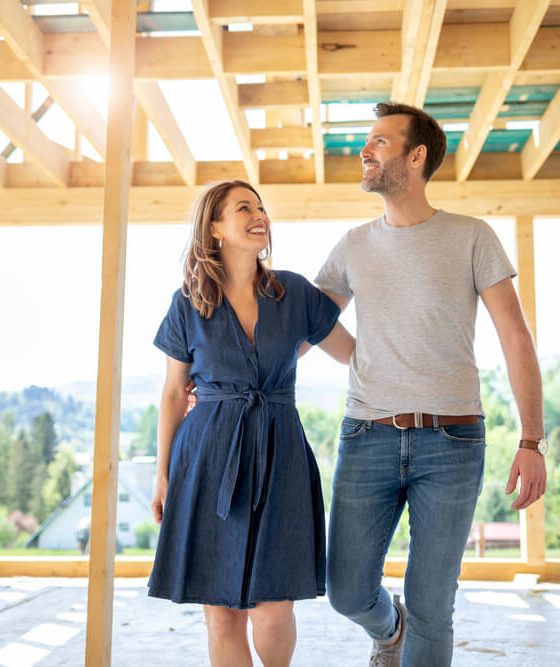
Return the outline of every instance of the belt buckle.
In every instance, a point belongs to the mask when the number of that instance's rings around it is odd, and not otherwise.
[[[413,412],[414,420],[414,428],[423,428],[423,412]],[[392,415],[393,426],[400,430],[406,430],[409,428],[405,426],[401,426],[397,423],[396,419],[400,415]]]
[[[393,426],[396,428],[403,431],[408,429],[409,428],[405,426],[403,427],[397,424],[396,419],[399,415],[394,415],[392,416]]]

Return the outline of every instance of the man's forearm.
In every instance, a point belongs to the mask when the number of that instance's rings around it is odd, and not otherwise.
[[[543,410],[542,403],[542,382],[535,349],[530,333],[527,329],[516,332],[503,341],[503,345],[507,366],[509,380],[518,409],[521,423],[521,437],[525,439],[538,440],[544,436]]]

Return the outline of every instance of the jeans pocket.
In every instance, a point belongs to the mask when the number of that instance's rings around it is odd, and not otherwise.
[[[482,445],[485,443],[485,428],[483,420],[481,419],[476,424],[455,424],[443,426],[440,426],[440,432],[446,439],[467,444]]]
[[[341,424],[340,433],[340,440],[347,440],[356,437],[362,433],[366,427],[367,422],[365,420],[361,420],[348,417],[344,417]]]

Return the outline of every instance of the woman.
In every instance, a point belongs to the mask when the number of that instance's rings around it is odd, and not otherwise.
[[[214,185],[202,194],[195,211],[192,238],[185,260],[183,289],[176,292],[154,342],[167,356],[167,375],[161,399],[155,493],[152,505],[155,519],[162,524],[154,566],[149,583],[149,594],[179,602],[203,603],[208,627],[210,657],[213,667],[243,667],[253,665],[247,638],[247,619],[252,619],[254,647],[266,667],[284,667],[290,664],[296,637],[293,601],[325,594],[324,513],[318,469],[295,409],[294,388],[298,350],[317,343],[337,360],[347,364],[356,342],[338,322],[339,308],[301,276],[290,272],[268,270],[259,259],[270,252],[270,223],[258,193],[248,184],[236,179]],[[196,407],[185,417],[187,403],[185,388],[191,378],[196,384]]]

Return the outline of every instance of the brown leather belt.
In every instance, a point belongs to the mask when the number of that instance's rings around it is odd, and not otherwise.
[[[405,413],[389,417],[372,420],[376,423],[393,426],[400,429],[432,427],[435,421],[433,415],[422,413]],[[478,422],[480,416],[474,415],[442,415],[437,417],[437,424],[442,426],[458,424],[474,424]]]

